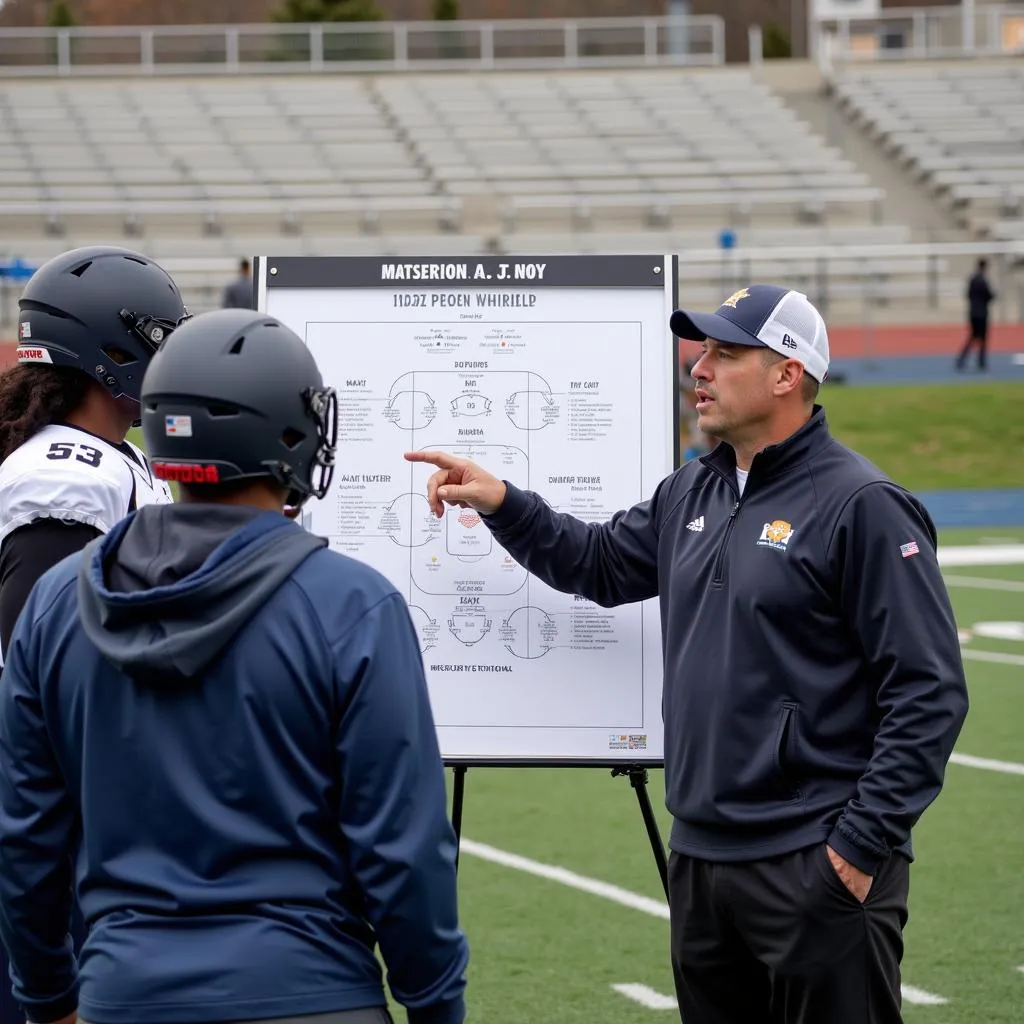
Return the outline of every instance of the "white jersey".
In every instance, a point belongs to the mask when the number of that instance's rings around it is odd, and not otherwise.
[[[155,478],[143,453],[129,441],[117,446],[83,429],[67,425],[51,425],[42,429],[12,453],[0,465],[0,543],[11,532],[38,519],[49,518],[86,524],[105,534],[129,512],[147,504],[171,503],[173,499],[167,484]]]

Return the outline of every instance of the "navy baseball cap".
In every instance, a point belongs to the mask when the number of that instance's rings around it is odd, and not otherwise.
[[[688,340],[703,341],[709,338],[719,342],[756,347],[765,347],[802,363],[806,372],[820,383],[826,379],[829,362],[829,347],[826,327],[823,319],[806,295],[794,290],[770,284],[754,284],[735,292],[721,304],[715,314],[676,310],[670,317],[670,328],[677,337]]]

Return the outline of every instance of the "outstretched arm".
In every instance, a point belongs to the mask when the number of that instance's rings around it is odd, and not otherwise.
[[[427,501],[437,517],[445,515],[445,504],[476,509],[501,545],[530,572],[556,590],[586,597],[605,607],[652,598],[658,595],[658,547],[663,481],[651,499],[615,514],[608,523],[588,524],[568,514],[555,512],[538,494],[524,491],[491,475],[476,464],[442,451],[406,452],[407,461],[428,463],[439,467],[427,483]]]

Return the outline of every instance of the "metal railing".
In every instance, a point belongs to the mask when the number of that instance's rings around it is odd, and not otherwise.
[[[863,325],[917,322],[959,322],[963,315],[965,283],[977,257],[989,258],[990,276],[998,297],[992,314],[1001,323],[1024,323],[1024,240],[1013,242],[931,242],[888,244],[738,246],[734,249],[690,249],[678,251],[680,296],[712,308],[722,296],[757,280],[775,280],[804,291],[830,322]],[[216,307],[224,284],[235,275],[237,256],[203,256],[197,244],[197,256],[156,257],[180,285],[193,312]],[[11,330],[19,298],[31,268],[21,267],[18,274],[0,275],[0,330]],[[267,256],[268,252],[251,252],[244,234],[230,238],[232,253]],[[285,255],[294,250],[284,238],[273,254]],[[0,257],[10,261],[21,254],[0,246]],[[333,251],[345,251],[345,237],[339,237]],[[517,255],[518,250],[509,245],[501,251]],[[424,255],[418,248],[407,255]],[[467,245],[465,255],[473,255],[472,247]],[[654,243],[651,252],[661,251]]]
[[[779,280],[805,292],[824,315],[841,306],[845,317],[876,323],[912,321],[920,315],[933,320],[947,310],[961,313],[968,274],[978,258],[987,257],[997,298],[993,311],[1001,322],[1024,323],[1024,239],[1017,241],[949,242],[749,247],[725,251],[691,250],[679,253],[681,284],[715,284],[722,295],[759,279]]]
[[[825,70],[838,63],[898,61],[953,58],[1011,57],[1024,54],[1024,5],[985,5],[976,7],[972,0],[953,7],[889,8],[869,15],[851,15],[817,21],[810,35],[813,56]]]
[[[687,66],[719,66],[725,62],[725,23],[720,15],[657,17],[570,19],[501,19],[489,21],[186,25],[0,29],[0,76],[34,76],[228,74],[343,71],[368,72]],[[812,57],[823,63],[1020,55],[1024,52],[1024,6],[965,2],[953,7],[890,8],[873,13],[811,18],[808,35]],[[763,59],[761,25],[749,25],[747,61],[758,66]]]
[[[344,71],[363,72],[685,66],[716,66],[724,63],[725,39],[723,18],[711,15],[589,19],[545,19],[442,22],[188,25],[184,26],[120,26],[77,28],[17,28],[0,30],[0,76],[226,74]]]

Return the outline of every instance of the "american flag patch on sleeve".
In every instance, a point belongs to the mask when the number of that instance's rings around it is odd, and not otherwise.
[[[906,558],[919,553],[919,547],[915,540],[901,545],[900,549],[902,557]]]

